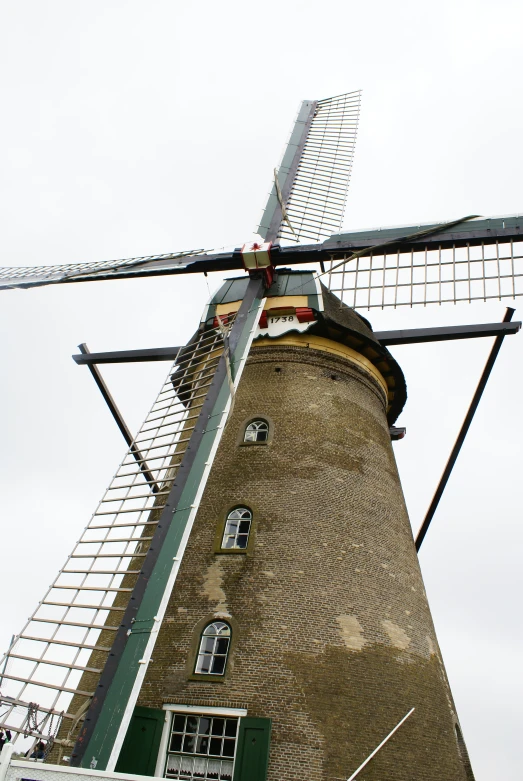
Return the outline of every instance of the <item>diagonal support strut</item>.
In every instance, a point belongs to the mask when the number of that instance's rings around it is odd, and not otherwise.
[[[136,445],[130,431],[127,426],[110,392],[97,367],[94,363],[87,362],[88,367],[98,387],[130,450],[153,493],[159,493],[159,488],[140,451]],[[83,343],[78,346],[83,356],[89,356],[90,352],[86,344]]]
[[[472,421],[503,341],[505,333],[501,332],[496,338],[485,366],[471,403],[437,488],[415,541],[416,551],[419,551],[442,496]],[[510,322],[515,311],[512,307],[507,309],[502,323]]]

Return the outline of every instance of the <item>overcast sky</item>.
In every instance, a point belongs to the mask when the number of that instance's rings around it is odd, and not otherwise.
[[[186,249],[238,245],[250,239],[264,205],[271,177],[300,102],[363,88],[362,112],[345,226],[352,229],[521,211],[523,109],[521,103],[523,5],[511,1],[369,2],[210,2],[188,3],[124,0],[6,0],[0,11],[0,61],[3,118],[0,128],[0,265],[38,265],[130,257]],[[193,332],[208,294],[205,278],[183,276],[134,281],[80,284],[0,293],[2,440],[1,450],[2,602],[0,644],[4,649],[42,597],[89,518],[124,453],[125,445],[86,368],[76,366],[69,357],[84,340],[93,351],[179,344]],[[477,781],[520,781],[523,702],[521,609],[521,471],[523,336],[507,337],[480,408],[420,556],[433,615]],[[491,340],[395,348],[407,379],[410,400],[398,424],[408,427],[407,438],[394,445],[413,526],[419,528],[490,349]],[[139,427],[169,367],[163,364],[104,367],[102,371],[132,431]],[[499,321],[509,302],[370,313],[375,329]],[[222,278],[214,273],[207,280],[213,290]]]

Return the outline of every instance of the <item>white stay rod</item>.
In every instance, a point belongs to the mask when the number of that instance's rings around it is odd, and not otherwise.
[[[357,769],[346,781],[352,781],[357,777],[360,772],[378,752],[407,719],[414,711],[416,709],[413,707],[400,721],[394,728],[376,748],[372,752]]]

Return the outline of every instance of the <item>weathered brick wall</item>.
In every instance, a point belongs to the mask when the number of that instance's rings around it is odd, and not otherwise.
[[[455,714],[428,607],[388,431],[383,390],[370,375],[347,360],[314,349],[268,344],[253,347],[208,483],[138,704],[155,708],[167,703],[247,707],[249,715],[273,718],[269,781],[323,781],[347,778],[411,707],[417,710],[359,777],[363,781],[466,781],[456,739]],[[191,680],[198,623],[216,616],[231,616],[233,643],[226,676],[218,682]],[[216,527],[225,510],[242,503],[253,509],[255,542],[249,555],[215,554]],[[244,447],[237,442],[245,419],[257,416],[270,418],[274,428],[269,445]]]

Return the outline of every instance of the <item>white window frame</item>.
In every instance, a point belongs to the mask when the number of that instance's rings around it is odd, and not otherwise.
[[[262,417],[260,417],[250,421],[244,428],[244,433],[243,442],[255,444],[264,444],[268,442],[270,431],[270,426],[269,421]],[[256,425],[258,427],[252,432],[257,434],[260,429],[260,424],[264,424],[267,428],[262,430],[266,432],[266,438],[262,440],[252,439],[247,439],[247,434],[250,426]]]
[[[167,753],[173,718],[175,713],[193,714],[207,716],[228,717],[241,719],[243,717],[247,716],[247,709],[242,709],[222,707],[216,707],[196,706],[177,704],[164,704],[163,709],[166,713],[155,770],[154,777],[164,778]]]
[[[253,512],[249,507],[243,506],[238,506],[230,510],[227,514],[225,521],[224,531],[222,537],[221,547],[220,550],[225,552],[230,551],[247,551],[249,544],[253,521]],[[231,547],[225,547],[225,544],[228,538],[233,537],[235,543],[237,543],[240,533],[243,537],[246,533],[239,531],[240,523],[249,520],[249,528],[247,535],[246,544],[244,548],[240,547],[239,545],[235,544]],[[237,531],[233,534],[227,532],[229,521],[238,521]],[[231,516],[236,512],[241,512],[239,511],[249,513],[249,518],[232,518]]]
[[[227,666],[230,652],[232,636],[232,628],[229,623],[220,619],[216,619],[212,622],[207,624],[203,629],[200,635],[200,641],[195,663],[194,674],[198,675],[223,676],[226,674]],[[214,659],[224,659],[223,671],[219,672],[199,670],[200,658],[204,659],[207,657],[211,659],[211,666]],[[226,654],[216,652],[217,645],[217,641],[224,638],[228,639]],[[204,641],[211,638],[214,639],[213,646],[213,650],[210,652],[203,650],[204,645]],[[218,625],[222,625],[219,629],[215,629],[213,634],[207,634],[207,630]],[[228,630],[226,634],[221,634],[225,628]]]

